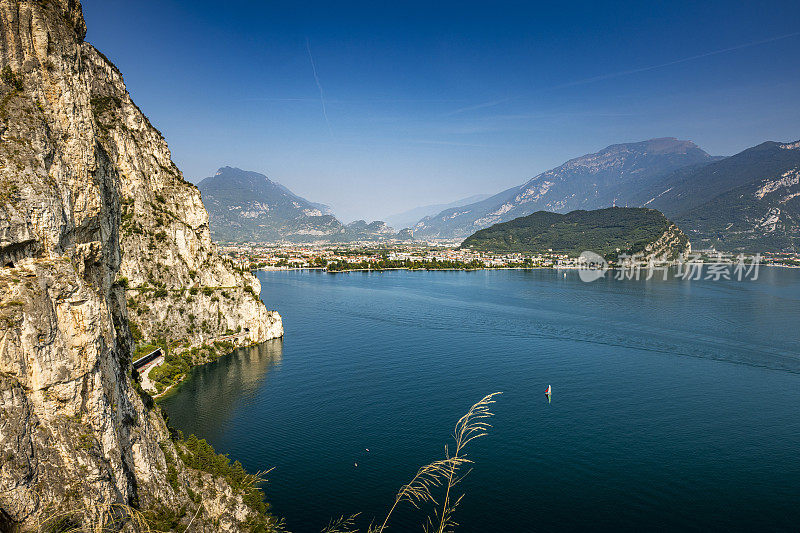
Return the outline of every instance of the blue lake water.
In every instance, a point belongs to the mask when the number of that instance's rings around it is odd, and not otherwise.
[[[800,270],[763,268],[757,281],[603,280],[584,284],[574,272],[547,271],[405,272],[327,274],[319,272],[259,272],[264,301],[283,315],[286,338],[232,354],[194,371],[178,392],[161,402],[176,428],[205,438],[253,471],[275,466],[265,492],[274,510],[294,533],[317,532],[333,517],[359,512],[364,520],[383,519],[397,489],[412,477],[420,465],[441,457],[456,420],[484,394],[502,390],[490,434],[469,449],[475,468],[460,487],[465,496],[455,516],[460,532],[648,530],[652,529],[797,531],[800,526]],[[426,513],[403,507],[392,523],[393,531],[419,531]],[[553,387],[552,404],[542,394],[549,383]]]

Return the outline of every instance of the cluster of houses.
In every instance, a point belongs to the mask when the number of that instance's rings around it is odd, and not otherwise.
[[[369,243],[356,243],[347,245],[284,245],[262,244],[232,244],[219,247],[239,268],[272,270],[324,268],[330,263],[336,262],[359,263],[377,263],[385,258],[394,261],[421,262],[444,261],[463,263],[478,262],[488,268],[499,268],[517,266],[523,263],[540,267],[575,268],[582,266],[578,258],[554,252],[533,255],[518,253],[498,254],[441,246],[398,244],[393,245]],[[760,254],[762,265],[800,266],[800,254],[792,252]],[[723,254],[713,249],[695,251],[694,255],[700,257],[702,261],[716,261],[729,256],[733,261],[734,254]]]
[[[232,258],[237,264],[268,270],[300,268],[325,268],[327,264],[332,262],[363,263],[376,263],[384,259],[395,261],[421,262],[444,261],[466,263],[477,261],[487,267],[495,267],[499,268],[521,264],[526,260],[538,266],[574,267],[578,265],[577,260],[564,254],[554,253],[535,255],[516,253],[501,254],[451,248],[410,245],[378,246],[374,245],[370,247],[362,244],[331,246],[294,245],[280,246],[249,244],[221,246],[222,251]]]

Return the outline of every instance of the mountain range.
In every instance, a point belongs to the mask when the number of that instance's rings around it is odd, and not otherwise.
[[[490,197],[489,193],[470,196],[447,204],[434,204],[417,207],[409,210],[386,217],[386,222],[391,226],[397,228],[406,228],[410,227],[422,219],[426,217],[435,215],[440,212],[448,209],[460,207],[478,202]]]
[[[633,192],[678,169],[710,162],[715,159],[691,142],[669,138],[660,138],[640,142],[612,145],[598,152],[571,159],[560,166],[537,175],[522,185],[508,189],[479,202],[446,210],[421,220],[413,227],[415,238],[463,238],[481,229],[541,210],[556,212],[566,212],[578,209],[596,209],[624,203]]]
[[[785,143],[766,142],[727,158],[696,168],[687,168],[675,172],[633,194],[631,203],[661,210],[687,232],[695,247],[715,247],[722,250],[759,252],[792,250],[797,251],[800,247],[800,142]]]
[[[218,241],[256,241],[329,242],[401,240],[459,240],[485,228],[539,211],[566,213],[576,210],[593,210],[616,206],[645,207],[659,210],[676,223],[690,238],[695,248],[715,248],[733,252],[791,251],[800,248],[800,142],[766,142],[729,157],[711,156],[691,141],[672,138],[659,138],[638,142],[611,145],[597,152],[572,159],[517,186],[491,196],[473,196],[448,204],[434,204],[417,208],[389,217],[395,227],[407,227],[397,234],[387,223],[358,220],[346,225],[340,222],[326,205],[308,201],[261,174],[224,166],[215,175],[200,182],[198,186],[211,217],[211,234]],[[419,214],[421,219],[409,227],[409,221]]]
[[[451,239],[464,238],[481,229],[541,210],[564,213],[577,209],[597,209],[619,205],[659,209],[688,234],[695,248],[714,247],[728,251],[796,251],[800,246],[800,142],[766,142],[729,157],[713,157],[689,141],[672,138],[660,138],[641,142],[612,145],[598,152],[573,159],[560,166],[538,175],[520,186],[509,189],[479,202],[445,210],[434,216],[425,217],[412,227],[415,239]]]
[[[360,220],[345,225],[334,216],[329,206],[309,201],[295,194],[284,186],[259,173],[228,166],[219,169],[214,176],[203,179],[198,185],[204,203],[210,215],[212,237],[218,241],[240,242],[249,241],[280,241],[303,242],[317,241],[334,242],[364,240],[381,240],[395,235],[394,230],[381,221],[368,222]]]

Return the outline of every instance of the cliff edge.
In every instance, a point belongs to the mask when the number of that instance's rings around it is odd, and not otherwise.
[[[190,522],[201,531],[273,530],[275,524],[237,466],[205,468],[207,450],[195,441],[189,444],[171,435],[157,406],[138,387],[130,366],[135,345],[128,320],[133,315],[141,339],[162,338],[177,349],[189,349],[233,333],[232,344],[247,344],[282,336],[280,316],[260,303],[258,280],[219,256],[209,237],[208,218],[196,187],[186,182],[172,161],[165,140],[130,99],[118,69],[84,39],[85,25],[78,0],[0,0],[0,530],[30,529],[54,517],[70,526],[83,527],[113,521],[135,531],[140,518],[170,530]]]

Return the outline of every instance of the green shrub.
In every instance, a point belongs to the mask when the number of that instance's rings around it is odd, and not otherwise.
[[[169,454],[165,454],[165,458],[168,458],[167,465],[167,480],[171,487],[172,487],[173,491],[177,492],[179,488],[178,476],[176,468],[171,456]]]
[[[8,182],[4,180],[0,185],[0,206],[8,203],[15,204],[18,200],[18,194],[19,190],[16,184]]]
[[[244,289],[245,293],[251,295],[254,299],[258,300],[259,296],[251,286],[247,285],[246,285]]]
[[[119,98],[112,96],[104,96],[102,97],[98,97],[92,98],[90,102],[94,113],[97,115],[108,112],[120,107],[123,104]]]
[[[202,499],[201,495],[196,493],[189,487],[186,488],[186,489],[189,496],[191,500],[195,503],[200,503]]]
[[[24,87],[23,80],[21,75],[16,74],[11,70],[10,66],[6,65],[0,72],[0,78],[6,84],[11,86],[13,90],[18,91],[22,91]]]
[[[165,507],[149,510],[144,513],[150,528],[155,531],[182,531],[181,520],[188,514],[185,505],[176,510]]]
[[[138,326],[133,320],[129,320],[129,325],[131,333],[135,342],[139,342],[143,339],[143,335],[140,328]]]
[[[179,455],[181,459],[188,467],[207,472],[215,476],[222,477],[236,490],[242,493],[243,498],[248,507],[261,514],[267,513],[268,507],[263,498],[263,493],[258,486],[261,481],[258,477],[246,472],[239,461],[230,462],[229,456],[217,454],[213,448],[206,440],[197,438],[194,434],[178,445]]]

